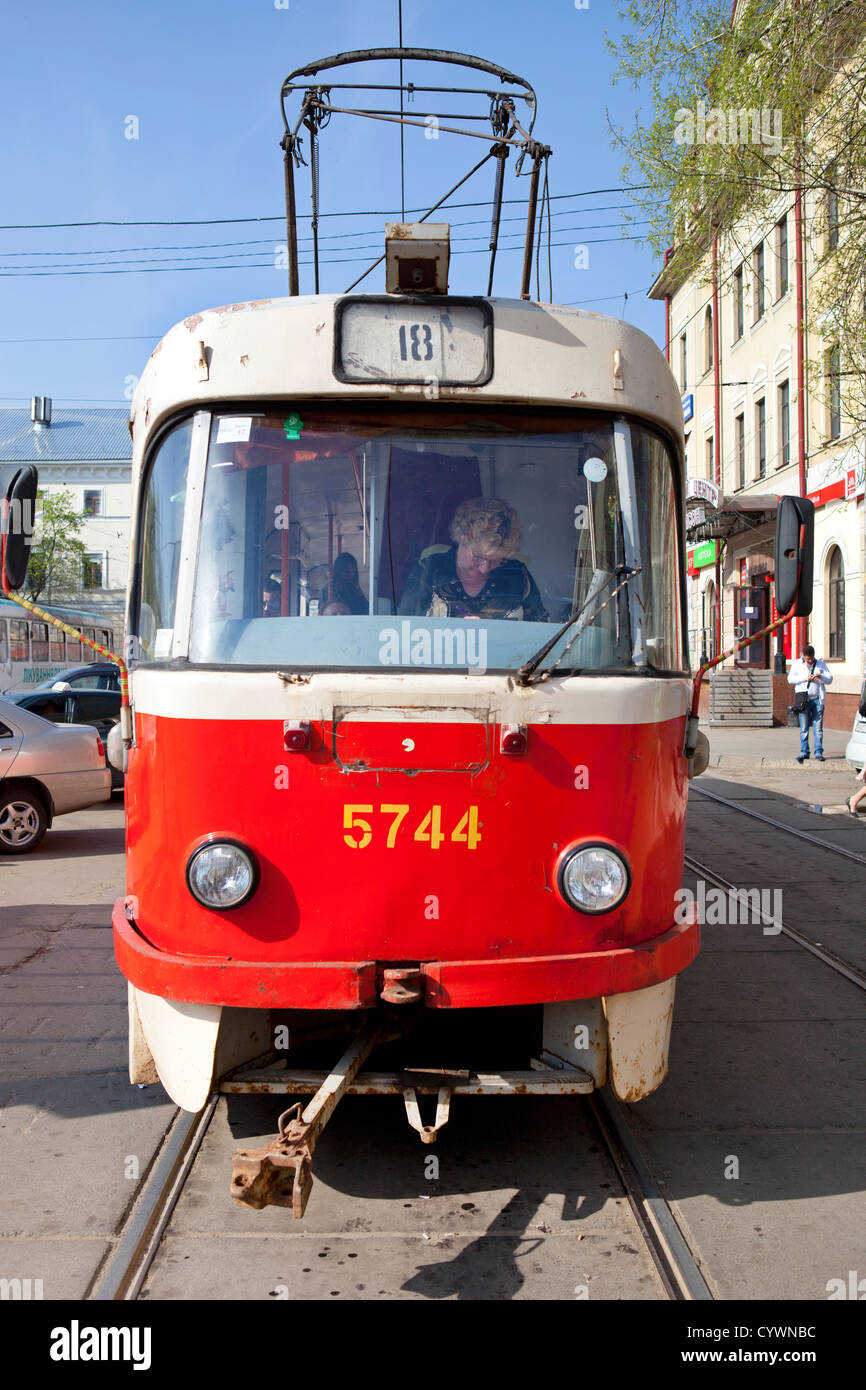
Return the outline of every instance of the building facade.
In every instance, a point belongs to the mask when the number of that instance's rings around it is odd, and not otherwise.
[[[775,513],[779,494],[805,494],[815,503],[814,605],[811,618],[787,624],[781,637],[762,638],[726,664],[780,673],[802,643],[809,641],[834,672],[824,719],[829,728],[851,729],[866,665],[864,583],[865,579],[863,425],[845,416],[838,349],[823,337],[821,323],[810,316],[810,290],[832,245],[833,226],[826,207],[808,196],[786,195],[762,222],[720,230],[696,275],[679,277],[672,254],[649,293],[665,302],[667,355],[682,390],[686,437],[690,644],[694,664],[758,630],[776,617],[773,594]],[[784,710],[784,688],[775,704]]]
[[[131,449],[127,410],[120,408],[75,408],[53,409],[50,397],[33,397],[29,408],[0,409],[0,465],[31,463],[38,468],[40,490],[49,493],[70,492],[73,507],[85,517],[79,536],[87,551],[79,588],[52,598],[105,616],[113,629],[116,643],[121,641],[129,565]]]

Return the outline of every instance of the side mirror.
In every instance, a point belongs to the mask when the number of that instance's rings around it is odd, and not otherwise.
[[[779,500],[776,528],[775,551],[775,589],[776,605],[779,616],[807,616],[812,612],[813,599],[814,505],[810,500],[797,496],[781,496]]]
[[[3,504],[2,527],[2,547],[3,581],[6,588],[16,590],[21,588],[26,578],[33,533],[38,482],[38,470],[31,465],[26,465],[14,472],[7,487]]]

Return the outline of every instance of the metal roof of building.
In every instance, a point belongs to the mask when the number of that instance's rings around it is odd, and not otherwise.
[[[132,444],[128,428],[128,411],[122,408],[55,407],[50,425],[38,428],[31,420],[29,407],[0,409],[0,463],[29,462],[59,463],[80,461],[87,462],[103,460],[120,461],[131,460]]]

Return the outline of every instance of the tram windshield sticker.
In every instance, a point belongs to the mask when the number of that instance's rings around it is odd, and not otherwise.
[[[440,303],[376,297],[362,300],[345,300],[338,304],[334,371],[339,380],[356,383],[387,382],[398,384],[480,385],[489,380],[492,373],[492,314],[487,304],[449,299]]]

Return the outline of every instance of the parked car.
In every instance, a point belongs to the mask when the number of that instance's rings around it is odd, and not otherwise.
[[[92,689],[120,691],[119,668],[114,662],[96,662],[62,670],[29,688],[27,693],[53,689],[60,685],[67,685],[75,690],[84,689]]]
[[[81,688],[67,689],[63,688],[46,689],[38,687],[25,692],[7,692],[3,698],[53,723],[61,724],[90,725],[96,729],[105,745],[111,728],[120,720],[121,696],[119,690]],[[112,787],[123,787],[123,772],[111,767]]]
[[[21,854],[35,849],[56,816],[78,810],[109,799],[111,795],[111,774],[106,764],[104,744],[98,732],[92,727],[49,722],[31,711],[4,699],[0,699],[0,854]]]
[[[845,749],[845,756],[848,762],[852,764],[858,772],[866,765],[866,717],[857,712],[854,719],[851,737]],[[861,692],[860,709],[866,709],[866,682],[865,680]]]

